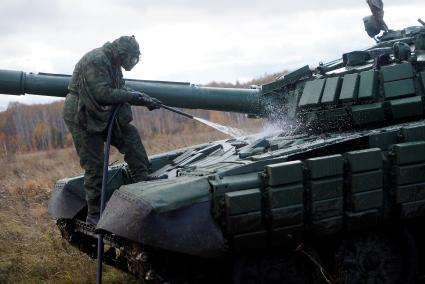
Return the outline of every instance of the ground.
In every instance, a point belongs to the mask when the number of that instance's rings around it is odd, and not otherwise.
[[[59,231],[47,211],[47,205],[53,185],[59,178],[78,175],[82,173],[74,148],[66,148],[46,151],[14,155],[0,161],[0,283],[94,283],[96,278],[96,262],[70,245],[61,238]],[[213,131],[204,133],[197,133],[196,136],[186,135],[161,136],[154,139],[143,139],[149,155],[191,145],[226,138],[226,136]],[[135,278],[106,265],[104,275],[104,283],[136,283]],[[111,161],[117,160],[122,161],[122,157],[116,151],[112,151]]]

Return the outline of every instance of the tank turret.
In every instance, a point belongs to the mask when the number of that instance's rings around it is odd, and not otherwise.
[[[375,46],[365,50],[354,51],[343,54],[341,58],[326,64],[321,64],[311,73],[307,66],[295,71],[272,83],[262,86],[261,101],[275,101],[274,105],[284,113],[287,118],[292,118],[294,122],[302,124],[307,131],[309,129],[320,132],[349,129],[359,129],[375,125],[385,125],[394,124],[406,119],[423,116],[423,108],[425,52],[424,47],[414,45],[425,35],[425,27],[417,26],[398,31],[390,31],[383,34]]]

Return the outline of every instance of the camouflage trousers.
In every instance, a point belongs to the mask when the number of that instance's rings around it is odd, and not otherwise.
[[[106,141],[107,131],[99,133],[90,133],[80,126],[71,122],[65,122],[72,135],[75,147],[79,157],[81,167],[85,170],[84,177],[84,185],[89,214],[96,214],[100,212],[100,199],[103,169],[104,147],[104,142]],[[138,182],[146,179],[148,172],[149,161],[144,147],[141,140],[138,132],[134,125],[128,124],[118,128],[114,128],[111,143],[114,146],[118,149],[120,153],[124,154],[124,160],[128,165],[133,182]]]

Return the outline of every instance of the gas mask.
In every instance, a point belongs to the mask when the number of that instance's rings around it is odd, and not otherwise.
[[[136,40],[134,36],[122,36],[111,43],[116,47],[118,53],[118,57],[120,65],[127,71],[129,71],[139,62],[140,56],[140,52],[139,45]]]
[[[130,71],[139,61],[140,55],[130,54],[126,54],[128,55],[124,57],[121,63],[121,65],[126,71]]]

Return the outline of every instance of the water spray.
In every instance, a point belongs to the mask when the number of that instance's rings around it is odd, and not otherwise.
[[[170,111],[186,117],[195,120],[213,128],[223,133],[233,137],[234,138],[235,138],[246,135],[248,134],[239,129],[234,128],[226,126],[203,119],[189,114],[171,107],[165,105],[161,105],[161,107]]]

